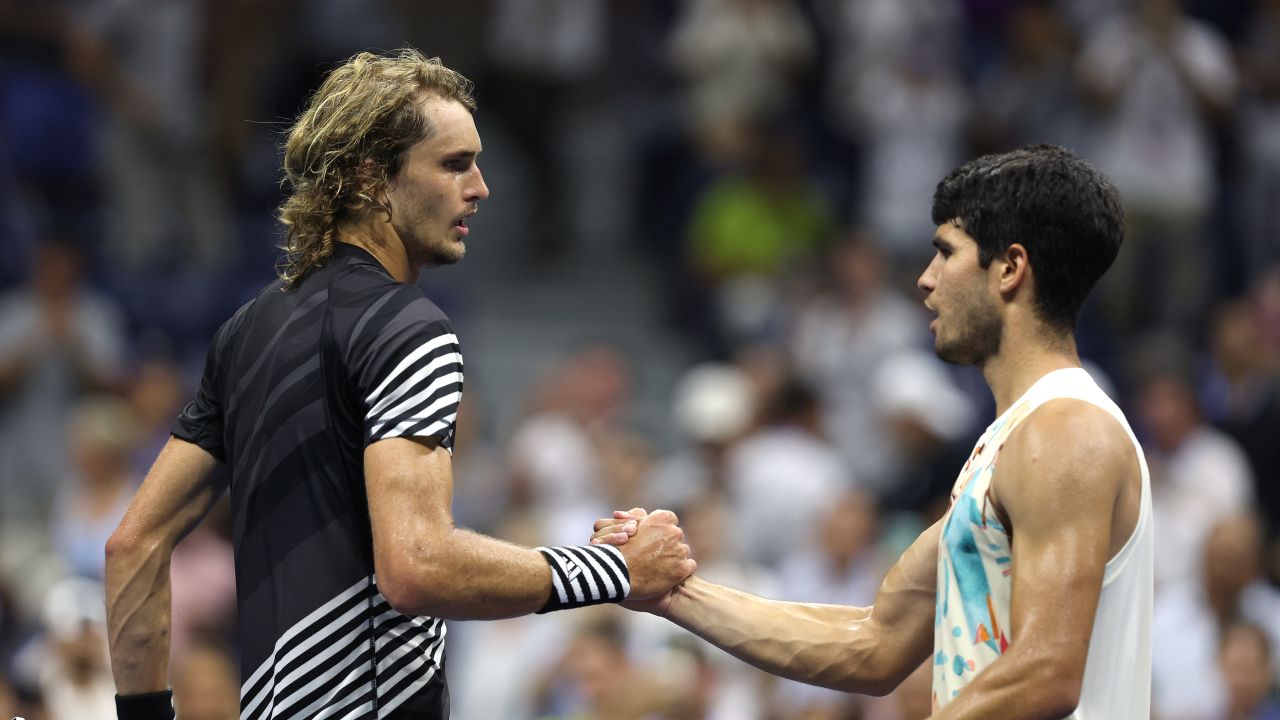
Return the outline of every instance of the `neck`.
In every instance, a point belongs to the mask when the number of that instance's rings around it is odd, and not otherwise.
[[[979,366],[994,396],[997,416],[1003,413],[1039,379],[1050,372],[1061,369],[1081,366],[1074,339],[1070,334],[1049,336],[1037,333],[1033,338],[1027,333],[1008,333],[1003,340],[1000,351],[989,358]]]
[[[398,237],[389,222],[374,223],[367,221],[345,225],[338,228],[338,241],[359,247],[370,253],[396,281],[409,284],[416,283],[422,268],[411,261],[404,243]]]

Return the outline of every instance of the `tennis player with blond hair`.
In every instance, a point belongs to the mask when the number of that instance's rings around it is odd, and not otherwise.
[[[170,552],[227,488],[231,499],[242,656],[241,718],[447,718],[449,713],[444,657],[445,619],[492,619],[660,595],[695,569],[672,513],[650,514],[628,546],[522,548],[455,527],[451,513],[451,454],[465,366],[451,321],[414,285],[425,268],[457,262],[465,255],[468,221],[489,192],[476,160],[481,153],[471,83],[436,60],[409,49],[388,55],[359,54],[330,72],[289,134],[283,163],[292,192],[279,213],[288,230],[280,277],[221,326],[211,344],[199,391],[173,425],[171,437],[108,544],[106,576],[110,648],[121,720],[174,717],[167,682]]]

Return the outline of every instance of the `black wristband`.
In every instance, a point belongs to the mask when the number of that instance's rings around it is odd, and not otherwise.
[[[166,690],[157,692],[127,695],[115,695],[115,701],[118,720],[174,720],[175,716],[172,701],[172,690]]]
[[[539,547],[551,570],[552,588],[546,604],[539,610],[539,614],[559,610],[624,600],[630,592],[630,576],[624,556],[618,548],[608,545],[590,545],[567,547]]]

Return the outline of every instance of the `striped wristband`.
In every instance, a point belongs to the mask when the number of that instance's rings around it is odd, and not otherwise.
[[[538,547],[551,569],[552,589],[546,604],[537,613],[542,613],[624,600],[630,592],[630,577],[624,556],[617,547],[606,545]]]

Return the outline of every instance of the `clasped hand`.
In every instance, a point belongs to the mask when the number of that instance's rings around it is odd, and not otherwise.
[[[612,518],[599,519],[595,522],[590,543],[611,545],[619,548],[627,560],[631,578],[631,592],[627,601],[621,603],[629,609],[660,613],[669,607],[672,589],[681,583],[696,570],[696,562],[690,556],[690,549],[683,541],[684,533],[675,514],[666,510],[655,510],[652,514],[641,508],[634,508],[628,511],[615,511]]]

